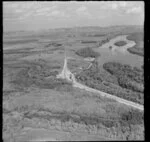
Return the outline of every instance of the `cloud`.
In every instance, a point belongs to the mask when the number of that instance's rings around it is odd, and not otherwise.
[[[26,3],[28,2],[22,2],[24,3],[20,2],[20,7],[23,9],[28,9],[33,8],[36,4],[37,3],[30,2]]]
[[[109,2],[103,2],[101,3],[101,7],[99,7],[103,10],[117,10],[123,8],[127,8],[130,4],[130,2],[120,1],[122,2],[116,1],[111,2],[107,1]]]
[[[118,4],[114,3],[110,5],[110,8],[113,9],[117,9],[118,8]]]
[[[22,9],[17,9],[13,12],[20,13],[24,12],[23,11]]]
[[[101,4],[100,9],[105,10],[110,9],[108,10],[113,9],[114,10],[118,8],[118,4],[113,2],[114,3],[110,2],[101,2]]]
[[[49,11],[50,12],[52,9],[48,7],[44,8],[41,8],[36,10],[35,13],[36,16],[43,15],[47,15]]]
[[[48,7],[44,8],[41,8],[36,10],[36,13],[40,13],[49,11],[51,9]]]
[[[3,13],[4,20],[10,21],[23,20],[30,17],[31,16],[42,16],[40,15],[44,16],[46,15],[53,10],[57,8],[57,6],[53,4],[49,3],[49,6],[48,3],[44,2],[4,2],[3,5],[4,9],[3,7],[4,15]]]
[[[3,7],[6,8],[17,8],[20,4],[15,2],[11,3],[12,2],[3,2]]]
[[[128,3],[127,5],[127,2],[123,1],[118,3],[120,7],[127,7]]]
[[[88,8],[86,6],[82,6],[77,9],[76,10],[76,14],[79,16],[84,16],[89,18],[93,18],[92,17],[91,13],[89,13]]]
[[[32,16],[30,15],[34,15],[33,14],[32,10],[31,12],[29,12],[19,17],[18,20],[22,20],[27,19],[25,18]]]
[[[86,6],[82,6],[80,7],[75,11],[78,12],[83,12],[87,11],[87,7]]]
[[[126,13],[128,14],[132,14],[130,13],[134,14],[137,14],[142,12],[142,9],[139,5],[138,7],[134,7],[127,10]]]
[[[57,17],[58,18],[63,17],[61,18],[66,18],[71,17],[63,11],[57,10],[55,10],[51,12],[46,15],[46,16],[53,17]]]
[[[57,6],[53,6],[51,7],[45,7],[37,9],[36,12],[37,14],[46,13],[47,13],[57,8]]]
[[[48,2],[18,2],[14,3],[10,2],[11,3],[5,3],[4,6],[4,20],[10,21],[25,20],[27,18],[29,18],[33,16],[48,16],[50,19],[50,17],[63,18],[67,18],[70,16],[64,11],[58,10],[58,5],[54,3]]]
[[[99,19],[103,19],[109,16],[105,15],[100,15],[96,17]]]
[[[31,7],[33,6],[33,2],[28,2],[30,3],[24,2],[7,2],[3,4],[3,18],[4,20],[9,22],[13,22],[17,21],[22,20],[32,15],[33,11],[33,9]]]
[[[114,2],[101,2],[100,10],[105,10],[106,12],[106,10],[110,11],[115,12],[116,15],[119,16],[125,16],[127,14],[143,14],[144,10],[143,12],[143,3],[141,2],[132,2],[120,1],[122,2],[116,1],[112,1]]]

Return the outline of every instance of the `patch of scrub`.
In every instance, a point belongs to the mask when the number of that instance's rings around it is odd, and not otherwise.
[[[128,36],[127,37],[128,40],[132,40],[136,42],[136,45],[130,48],[128,48],[128,51],[133,54],[141,56],[144,56],[144,36],[143,32],[139,32],[141,33],[133,33]]]
[[[10,45],[21,44],[25,44],[34,42],[38,42],[38,39],[23,39],[19,40],[14,40],[4,41],[4,44]]]
[[[21,70],[20,71],[14,78],[11,82],[17,90],[18,89],[24,89],[32,87],[30,86],[35,86],[39,88],[55,89],[59,89],[63,86],[65,89],[68,85],[71,86],[71,84],[66,81],[61,79],[57,79],[56,76],[58,73],[59,72],[55,69],[58,69],[58,66],[49,67],[45,65],[33,65],[29,67]]]
[[[100,56],[100,53],[95,52],[95,51],[88,47],[87,48],[83,48],[76,51],[76,54],[85,58],[89,57],[94,58],[96,58]]]
[[[114,45],[119,46],[123,46],[127,44],[125,41],[119,41],[115,43],[114,44]]]

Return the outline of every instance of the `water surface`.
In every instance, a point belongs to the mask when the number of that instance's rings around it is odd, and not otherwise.
[[[133,54],[130,53],[126,50],[129,48],[133,47],[136,43],[133,41],[126,39],[127,35],[120,35],[122,36],[118,36],[112,39],[107,43],[103,44],[103,45],[96,49],[93,49],[98,52],[99,52],[101,56],[98,58],[100,66],[101,65],[102,65],[107,62],[114,61],[119,62],[123,64],[128,64],[132,66],[141,67],[141,64],[142,66],[144,62],[143,61],[143,57]],[[126,41],[127,43],[126,45],[122,46],[118,46],[114,45],[115,42],[119,42],[117,41]],[[111,45],[111,49],[110,47]]]

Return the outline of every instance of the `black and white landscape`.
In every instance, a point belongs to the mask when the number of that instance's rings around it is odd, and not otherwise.
[[[118,140],[122,141],[127,140],[144,140],[144,61],[144,32],[143,28],[144,20],[144,2],[138,2],[117,1],[89,2],[38,2],[3,2],[3,97],[3,140],[7,142],[38,141],[107,141]]]

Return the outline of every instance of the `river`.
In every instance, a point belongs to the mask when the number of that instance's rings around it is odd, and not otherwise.
[[[136,43],[133,41],[126,39],[127,35],[120,35],[122,36],[118,36],[112,39],[108,42],[99,47],[100,48],[94,49],[94,50],[100,53],[100,57],[98,58],[100,66],[101,65],[102,65],[107,62],[114,61],[119,62],[124,64],[128,64],[132,66],[141,67],[142,64],[143,66],[143,57],[133,54],[129,53],[127,50],[128,48],[133,47]],[[117,46],[113,44],[117,42],[118,41],[125,41],[127,44],[123,46]],[[110,50],[110,46],[112,47]]]

